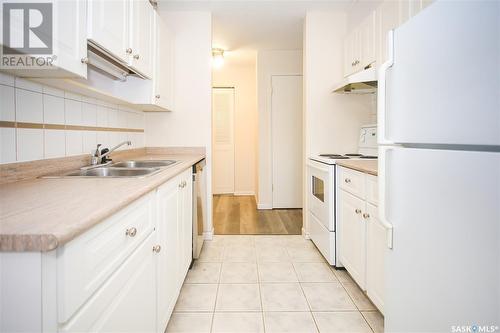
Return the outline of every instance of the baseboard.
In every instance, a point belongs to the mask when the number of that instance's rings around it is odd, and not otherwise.
[[[209,241],[213,239],[214,231],[213,227],[211,231],[204,231],[203,234],[203,239],[205,240],[209,240]]]
[[[268,210],[273,208],[272,205],[273,204],[258,203],[257,205],[257,209],[262,210]]]
[[[307,231],[303,228],[302,227],[301,232],[305,239],[310,239],[310,236],[308,232],[305,232]]]
[[[235,193],[234,191],[234,196],[254,196],[255,194],[255,192],[253,191],[236,191]]]

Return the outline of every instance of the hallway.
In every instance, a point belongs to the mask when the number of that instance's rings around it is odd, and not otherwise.
[[[302,209],[257,210],[255,196],[214,195],[213,200],[213,218],[215,235],[255,235],[264,234],[287,235],[297,235],[301,234],[302,222]]]

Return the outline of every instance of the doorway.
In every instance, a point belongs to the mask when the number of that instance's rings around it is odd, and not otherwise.
[[[303,166],[303,151],[302,147],[303,143],[302,136],[303,129],[302,112],[302,75],[272,75],[271,130],[272,152],[272,209],[302,208],[303,188],[302,184]]]
[[[233,194],[235,190],[235,183],[234,179],[235,171],[234,117],[235,92],[233,87],[221,88],[217,87],[212,90],[212,96],[213,148],[213,194]]]

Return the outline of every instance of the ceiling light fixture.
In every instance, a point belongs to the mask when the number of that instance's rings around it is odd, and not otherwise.
[[[213,48],[212,51],[212,59],[213,67],[216,68],[220,68],[223,66],[224,62],[224,50],[220,48]]]

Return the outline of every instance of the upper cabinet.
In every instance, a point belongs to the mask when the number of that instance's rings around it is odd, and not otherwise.
[[[30,66],[21,67],[17,65],[10,67],[2,67],[1,70],[16,76],[23,77],[38,78],[42,77],[49,78],[87,78],[87,65],[81,60],[87,56],[87,24],[86,19],[87,1],[63,1],[53,0],[44,2],[51,5],[52,13],[52,54],[34,54],[43,59],[50,58],[52,61],[51,66],[34,67]],[[0,13],[4,17],[9,16],[10,20],[15,21],[18,16],[13,14],[14,9],[7,13]],[[18,39],[26,41],[27,39],[22,36],[22,30],[10,33]],[[22,46],[25,48],[30,47],[29,41],[27,46],[23,41]],[[9,45],[7,41],[1,41],[0,47],[4,44]],[[20,53],[30,55],[28,50]],[[42,15],[42,20],[44,19],[45,11]],[[22,21],[17,23],[22,26]]]
[[[127,0],[99,1],[101,0],[88,0],[88,37],[89,41],[112,55],[118,60],[124,63],[128,63],[128,56],[133,51],[130,45],[129,37],[129,13],[131,5],[131,1]]]
[[[352,31],[346,35],[344,42],[344,76],[350,75],[366,68],[369,66],[373,67],[378,66],[387,60],[387,36],[389,31],[396,28],[418,13],[432,2],[432,0],[401,0],[397,1],[385,0],[371,13]]]
[[[169,110],[173,110],[174,104],[174,46],[175,41],[173,32],[166,26],[164,18],[157,14],[156,19],[157,32],[156,45],[156,54],[154,66],[155,75],[154,78],[154,90],[153,103],[161,108]]]
[[[148,0],[136,0],[131,2],[130,29],[130,47],[131,51],[129,58],[129,65],[141,73],[150,78],[154,77],[153,76],[154,48],[155,29],[154,26],[154,10]]]
[[[362,70],[368,67],[375,62],[376,58],[375,45],[375,12],[366,17],[363,21],[357,28],[347,35],[344,41],[344,77]]]
[[[105,51],[111,56],[117,60],[132,67],[146,77],[151,79],[153,70],[154,24],[154,10],[148,0],[119,0],[107,1],[89,0],[88,5],[88,38],[90,42],[99,48]]]

